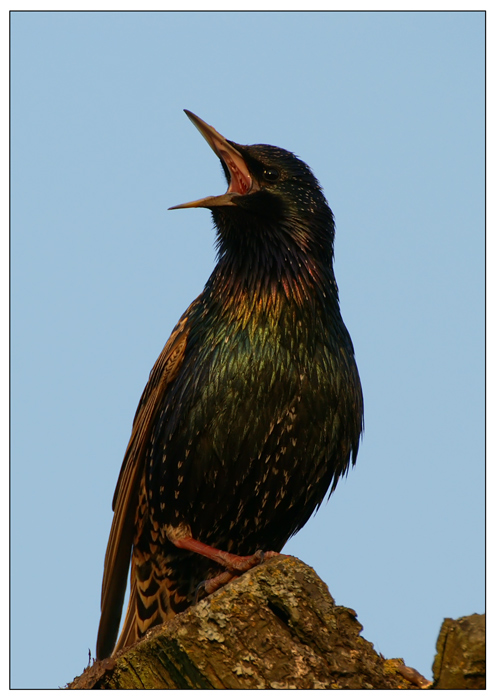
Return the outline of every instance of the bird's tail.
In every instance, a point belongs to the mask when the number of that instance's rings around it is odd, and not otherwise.
[[[169,542],[167,547],[162,547],[160,553],[141,550],[135,546],[132,554],[131,585],[130,597],[121,633],[112,655],[114,656],[120,650],[133,644],[143,637],[150,628],[168,621],[191,604],[191,594],[190,579],[187,574],[189,554],[185,556]]]
[[[123,648],[131,645],[137,641],[140,637],[137,609],[137,586],[134,580],[131,589],[130,596],[125,619],[120,636],[115,647],[112,655],[114,655]]]

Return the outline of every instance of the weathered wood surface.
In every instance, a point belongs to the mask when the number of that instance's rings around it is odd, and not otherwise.
[[[124,651],[116,658],[94,663],[69,685],[70,689],[322,689],[407,689],[432,687],[417,671],[405,666],[402,659],[384,659],[360,633],[362,628],[353,610],[336,605],[326,586],[312,569],[293,557],[280,556],[265,562],[178,616],[166,625],[155,628],[139,643]]]
[[[437,652],[433,666],[434,684],[434,689],[486,689],[486,644],[485,615],[474,614],[454,620],[446,617],[442,625],[436,646]]]

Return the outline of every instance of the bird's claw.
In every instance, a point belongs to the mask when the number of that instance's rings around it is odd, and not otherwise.
[[[194,605],[196,605],[199,601],[200,595],[202,591],[203,590],[201,589],[206,590],[206,580],[200,582],[197,586],[195,590],[194,601]]]

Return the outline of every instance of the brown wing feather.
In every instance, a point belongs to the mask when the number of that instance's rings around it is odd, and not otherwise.
[[[134,533],[134,525],[140,481],[143,470],[143,460],[156,414],[161,404],[167,388],[176,376],[183,359],[189,332],[186,326],[191,310],[198,303],[197,299],[186,311],[175,328],[153,368],[137,409],[130,438],[121,469],[113,500],[114,515],[105,557],[101,602],[101,613],[97,644],[97,659],[105,658],[111,654],[117,637],[121,616]]]

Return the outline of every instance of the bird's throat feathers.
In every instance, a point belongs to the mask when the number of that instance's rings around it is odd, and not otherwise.
[[[246,226],[246,215],[242,221],[242,226],[238,226],[234,212],[214,212],[214,221],[218,231],[217,243],[218,261],[205,289],[207,295],[218,296],[226,304],[238,304],[243,300],[247,303],[265,307],[287,302],[301,307],[319,305],[326,307],[338,305],[338,291],[333,269],[333,250],[334,228],[332,213],[328,208],[328,216],[308,226],[299,221],[266,222],[261,227],[253,216],[251,226]]]

